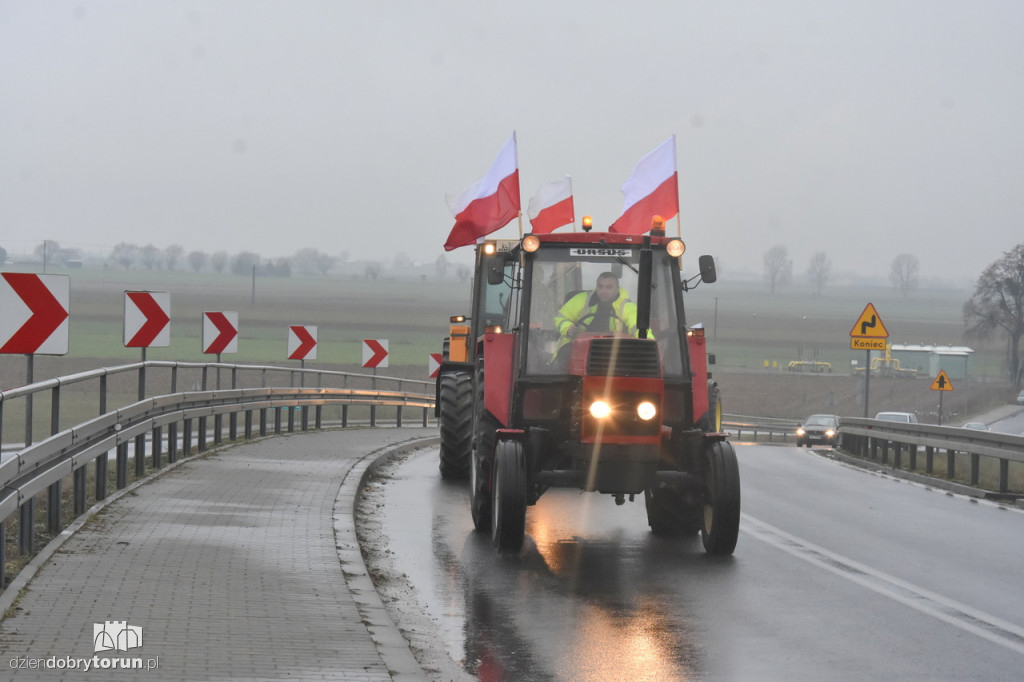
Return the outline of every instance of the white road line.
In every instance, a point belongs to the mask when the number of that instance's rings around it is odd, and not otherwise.
[[[1018,653],[1024,654],[1024,628],[998,618],[830,551],[745,514],[741,514],[743,530],[750,535],[797,558],[824,569],[884,596],[911,607],[918,611]]]

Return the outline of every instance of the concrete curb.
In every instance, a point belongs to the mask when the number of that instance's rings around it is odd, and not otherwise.
[[[343,482],[334,505],[334,526],[337,549],[347,587],[355,602],[365,625],[393,679],[400,680],[423,680],[424,672],[412,654],[409,642],[403,636],[382,602],[370,577],[356,536],[355,523],[356,506],[360,491],[365,485],[371,466],[378,461],[436,445],[440,442],[439,437],[426,437],[388,447],[369,454],[362,458],[350,469]]]

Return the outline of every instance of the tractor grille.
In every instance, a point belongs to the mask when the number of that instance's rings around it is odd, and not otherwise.
[[[590,344],[586,372],[589,376],[619,376],[657,378],[661,376],[660,365],[657,343],[651,340],[620,338],[601,338],[592,340]]]

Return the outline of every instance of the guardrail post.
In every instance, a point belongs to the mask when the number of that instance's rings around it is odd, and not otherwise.
[[[192,419],[185,419],[183,423],[183,456],[187,457],[191,455],[192,431]]]
[[[999,460],[999,492],[1004,494],[1008,492],[1008,470],[1009,460],[1003,458]]]
[[[48,531],[51,535],[55,535],[60,532],[62,519],[61,508],[61,481],[57,481],[48,486],[47,509],[47,525]]]
[[[403,406],[399,405],[396,409],[396,427],[402,427],[402,412]]]
[[[893,442],[893,468],[897,469],[901,468],[901,458],[903,446],[903,443],[897,442]]]
[[[85,513],[87,504],[87,466],[84,465],[74,470],[73,475],[73,509],[76,516],[80,515]]]
[[[146,439],[145,434],[141,434],[135,437],[135,457],[134,461],[135,465],[135,473],[138,478],[145,477],[145,445]]]
[[[289,433],[294,432],[295,428],[295,406],[288,406],[287,419],[287,429]]]
[[[259,415],[259,429],[261,438],[267,436],[267,408],[260,408]]]
[[[109,476],[108,471],[109,458],[109,453],[102,453],[95,461],[95,497],[97,501],[105,499],[107,495],[108,481]]]
[[[282,421],[281,408],[277,406],[274,410],[274,433],[279,435],[282,431]]]
[[[971,485],[977,486],[979,482],[980,472],[980,455],[976,453],[971,453],[970,480]]]
[[[301,425],[300,427],[302,431],[308,431],[309,414],[308,413],[308,406],[305,405],[301,407]]]
[[[947,449],[947,479],[952,480],[955,475],[955,450]]]
[[[347,427],[348,423],[348,405],[346,404],[342,406],[342,426],[343,428]]]
[[[423,410],[422,425],[423,427],[427,427],[428,423],[428,408],[424,407]]]
[[[934,447],[930,445],[925,446],[926,469],[926,473],[930,475],[933,473],[934,463]]]
[[[222,433],[223,423],[222,414],[218,413],[214,415],[214,432],[213,441],[216,446],[222,443]]]
[[[916,443],[908,445],[909,455],[909,471],[916,471],[917,467],[917,453],[918,447]]]
[[[124,442],[117,445],[116,464],[116,488],[123,489],[127,484],[127,470],[128,448],[128,443]]]
[[[173,422],[168,425],[168,459],[169,463],[173,463],[177,461],[178,447],[177,441],[178,427],[177,422]]]
[[[34,498],[29,498],[26,502],[21,505],[19,509],[20,514],[19,525],[19,550],[22,556],[32,554],[34,549],[34,520],[35,502]]]
[[[370,426],[375,428],[376,424],[376,405],[372,404],[370,406]]]
[[[318,404],[315,408],[315,428],[318,430],[322,428],[322,418],[323,406]]]
[[[244,438],[249,441],[252,437],[253,419],[252,410],[246,410],[244,414]]]
[[[207,426],[207,417],[201,416],[198,420],[198,428],[197,439],[198,451],[202,452],[206,450]]]
[[[162,443],[162,427],[158,426],[155,426],[152,431],[152,445],[151,449],[152,453],[152,465],[155,470],[161,467]]]
[[[234,411],[229,414],[229,439],[233,441],[237,440],[238,424],[238,413]]]

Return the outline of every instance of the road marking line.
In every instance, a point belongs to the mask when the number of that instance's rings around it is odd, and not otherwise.
[[[1024,654],[1024,629],[1018,626],[855,561],[792,535],[746,514],[741,514],[744,531],[757,539],[784,551],[795,557],[829,571],[882,595],[904,604],[918,611],[1018,653]]]

